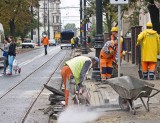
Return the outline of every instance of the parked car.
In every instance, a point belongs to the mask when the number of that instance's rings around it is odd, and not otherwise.
[[[22,44],[22,48],[31,47],[29,48],[33,48],[37,45],[34,43],[34,40],[25,40]]]
[[[55,39],[50,39],[49,42],[49,46],[56,46],[56,42]]]

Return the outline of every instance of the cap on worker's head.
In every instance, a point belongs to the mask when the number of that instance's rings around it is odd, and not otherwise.
[[[99,63],[99,58],[98,57],[94,57],[93,56],[92,61],[97,61],[95,62]]]
[[[118,27],[112,27],[111,32],[118,32]]]
[[[146,25],[146,27],[152,27],[153,26],[151,22],[148,22]]]

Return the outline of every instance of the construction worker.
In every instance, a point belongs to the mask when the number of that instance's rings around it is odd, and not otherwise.
[[[114,56],[115,54],[115,57],[114,57],[117,62],[118,58],[118,28],[116,27],[112,27],[111,32],[112,33],[110,38],[112,41],[113,39],[115,43],[114,43],[116,48]],[[120,41],[120,46],[121,44],[120,49],[121,47],[120,52],[120,59],[122,63],[122,58],[124,54],[125,56],[125,49],[123,41],[123,39],[121,36]]]
[[[75,46],[75,41],[74,36],[71,40],[71,46],[73,50]]]
[[[114,56],[115,49],[114,42],[112,39],[111,41],[107,41],[101,50],[100,55],[100,66],[101,80],[104,81],[107,79],[111,78],[113,68],[112,67],[112,63]]]
[[[42,40],[42,42],[44,46],[45,51],[45,55],[47,55],[47,45],[49,45],[49,39],[48,39],[46,34],[44,34]]]
[[[82,85],[83,80],[84,82],[85,76],[87,72],[90,68],[96,66],[99,61],[100,60],[96,57],[91,58],[83,56],[79,56],[77,57],[76,57],[66,62],[65,66],[63,66],[61,73],[64,84],[65,94],[65,105],[68,106],[68,102],[70,94],[69,95],[70,91],[70,77],[73,76],[75,80],[76,86],[77,84],[80,88]]]
[[[138,35],[137,44],[137,45],[141,45],[141,47],[142,51],[141,49],[142,59],[141,57],[142,63],[143,79],[146,80],[148,79],[148,71],[149,73],[149,78],[150,80],[154,80],[154,74],[157,61],[157,55],[160,54],[160,42],[158,33],[151,28],[153,27],[151,22],[148,22],[146,25],[147,29],[142,32]]]

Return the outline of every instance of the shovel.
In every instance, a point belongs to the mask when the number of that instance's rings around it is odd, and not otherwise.
[[[143,77],[143,73],[141,69],[141,56],[140,54],[139,59],[139,71],[138,69],[139,78],[142,79]],[[139,47],[136,48],[138,48],[138,52],[141,54],[140,49],[140,45]]]

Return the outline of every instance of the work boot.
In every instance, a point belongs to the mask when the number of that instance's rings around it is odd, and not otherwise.
[[[154,75],[150,75],[149,74],[150,80],[154,80]]]
[[[101,77],[101,81],[102,83],[106,83],[106,77]]]
[[[151,72],[150,70],[149,75],[150,80],[154,80],[154,72]]]
[[[143,72],[143,80],[148,80],[148,72]]]

